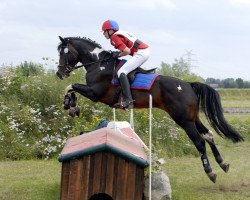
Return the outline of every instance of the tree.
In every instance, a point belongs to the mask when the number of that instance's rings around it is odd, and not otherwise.
[[[244,83],[243,79],[239,78],[236,79],[236,83],[238,87],[239,88],[244,88]]]
[[[167,63],[162,62],[161,67],[162,68],[158,69],[158,72],[162,75],[170,76],[182,79],[186,81],[197,81],[204,82],[204,80],[199,76],[191,72],[190,65],[186,60],[181,57],[182,58],[176,59],[175,58],[175,62],[171,65]]]
[[[16,71],[18,74],[18,72],[24,77],[26,77],[38,75],[44,73],[44,69],[42,65],[31,62],[28,63],[26,60],[24,63],[22,63],[16,67]]]
[[[205,82],[207,84],[220,84],[220,79],[211,78],[207,78]]]
[[[228,78],[223,80],[222,79],[222,83],[224,87],[225,88],[236,88],[237,86],[235,80],[232,78]]]

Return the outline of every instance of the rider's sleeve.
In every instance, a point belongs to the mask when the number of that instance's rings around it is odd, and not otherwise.
[[[126,46],[122,40],[122,38],[117,35],[113,34],[115,35],[112,35],[111,39],[111,43],[115,48],[121,50],[119,51],[123,51],[126,47]]]

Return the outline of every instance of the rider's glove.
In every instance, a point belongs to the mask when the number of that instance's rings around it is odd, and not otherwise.
[[[120,51],[113,51],[112,53],[114,58],[119,58],[120,56]]]

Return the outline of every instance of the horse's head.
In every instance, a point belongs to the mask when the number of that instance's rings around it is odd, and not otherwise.
[[[70,73],[71,72],[73,71],[75,66],[80,60],[80,59],[79,55],[77,51],[73,46],[70,40],[69,39],[65,39],[60,36],[59,37],[60,41],[61,39],[61,43],[58,47],[59,55],[59,61],[58,70],[56,73],[59,78],[62,79],[69,77]]]
[[[102,67],[100,66],[103,64],[101,63],[111,59],[112,55],[110,52],[106,51],[97,43],[87,38],[71,37],[67,38],[63,38],[59,36],[61,42],[58,47],[59,55],[60,56],[59,61],[57,76],[62,79],[68,77],[73,70],[79,68],[79,67],[84,66],[87,71],[91,70]],[[83,63],[82,64],[81,66],[77,66],[75,65],[79,62]]]

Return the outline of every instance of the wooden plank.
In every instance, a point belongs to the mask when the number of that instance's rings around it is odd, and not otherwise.
[[[80,199],[81,191],[81,187],[82,175],[83,165],[83,161],[82,159],[78,159],[77,161],[77,165],[76,178],[75,183],[76,181],[75,196],[75,200],[80,200],[81,198]]]
[[[107,153],[107,167],[106,178],[106,182],[105,193],[111,196],[113,196],[113,195],[114,181],[115,165],[115,158],[114,154],[111,153]]]
[[[78,161],[75,159],[70,161],[70,168],[69,183],[68,192],[68,196],[67,200],[74,200],[75,198],[76,181],[77,177],[77,169]]]
[[[62,163],[61,174],[61,185],[60,200],[67,200],[68,189],[69,181],[69,171],[70,163],[68,162],[64,162]]]
[[[127,182],[128,180],[128,176],[129,162],[126,160],[125,160],[123,173],[124,177],[123,184],[124,182],[122,191],[123,195],[123,199],[125,199],[126,195],[127,187],[130,187]]]
[[[94,173],[95,159],[95,155],[96,154],[90,156],[90,162],[89,177],[88,195],[87,199],[89,199],[93,194],[93,183]]]
[[[100,184],[100,191],[98,192],[103,193],[105,193],[106,184],[106,180],[107,176],[106,178],[107,170],[107,165],[108,159],[107,161],[108,156],[106,152],[103,152],[102,155],[102,164],[101,169]]]
[[[82,172],[81,189],[81,200],[88,200],[88,196],[89,184],[90,168],[90,157],[91,159],[90,155],[86,156],[85,156],[81,159],[83,159],[83,167]]]
[[[141,200],[143,196],[144,186],[144,169],[138,166],[136,168],[136,181],[135,185],[136,185],[135,195],[134,199],[137,200]]]
[[[113,174],[114,172],[113,183],[113,188],[112,195],[113,199],[116,199],[118,189],[117,188],[117,180],[119,175],[118,174],[118,170],[119,166],[118,165],[119,161],[119,157],[115,155],[114,167],[114,171]]]
[[[135,164],[131,162],[129,162],[128,167],[127,180],[126,185],[127,183],[126,192],[126,198],[123,199],[128,199],[132,200],[136,199],[133,197],[135,196],[136,184],[135,186],[136,182],[136,164]]]
[[[124,187],[126,186],[125,179],[125,167],[126,169],[125,165],[126,163],[124,159],[120,158],[119,157],[118,166],[118,171],[116,175],[117,176],[116,191],[117,189],[116,194],[116,198],[114,199],[119,200],[124,200],[126,188]]]
[[[100,153],[96,153],[95,156],[94,172],[93,183],[93,194],[99,193],[100,191],[100,184],[101,186],[100,182],[101,178],[102,162],[102,157],[103,153],[101,151]]]

